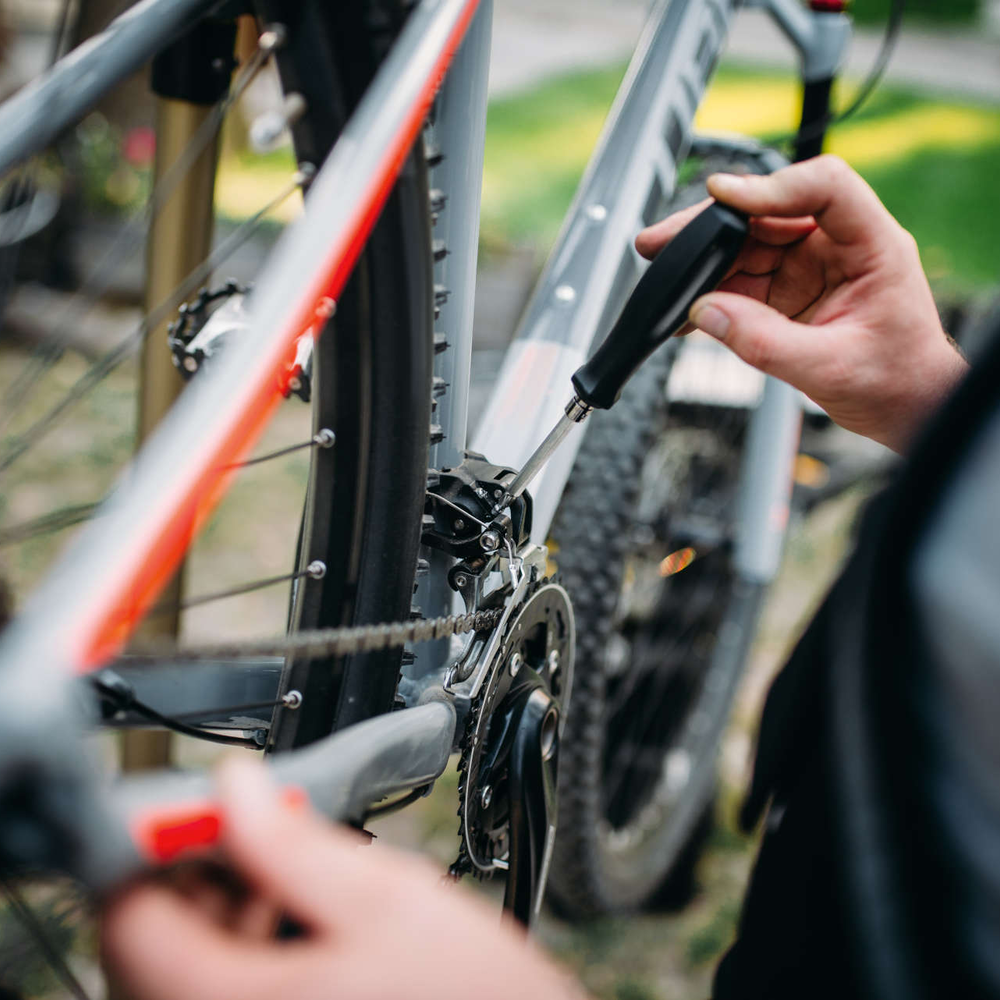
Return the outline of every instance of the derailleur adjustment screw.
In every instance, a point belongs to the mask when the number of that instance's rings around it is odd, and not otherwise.
[[[287,29],[283,24],[277,23],[269,24],[261,34],[258,39],[258,46],[265,54],[269,54],[283,46],[287,39]]]
[[[306,575],[315,580],[322,579],[326,574],[327,566],[322,560],[313,560],[306,568]]]
[[[550,674],[554,674],[557,673],[560,665],[560,655],[558,650],[552,650],[548,657],[548,665]]]
[[[515,652],[511,657],[508,664],[509,670],[511,677],[515,677],[520,670],[523,663],[523,659],[520,653]]]
[[[286,708],[293,710],[297,709],[302,705],[303,697],[300,691],[294,689],[287,692],[282,698],[282,705]]]
[[[313,436],[313,440],[319,447],[326,448],[332,447],[336,441],[336,436],[335,432],[328,428],[323,428]]]
[[[501,542],[500,534],[495,530],[491,529],[484,532],[480,538],[480,545],[484,552],[491,553],[499,549]]]
[[[482,790],[480,796],[480,804],[483,809],[487,809],[491,806],[493,791],[491,786],[487,785]]]

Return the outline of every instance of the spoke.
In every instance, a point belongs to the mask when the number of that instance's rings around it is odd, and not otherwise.
[[[326,572],[326,565],[319,560],[314,560],[303,570],[253,581],[225,590],[202,595],[166,605],[158,605],[149,612],[150,616],[168,614],[254,591],[302,578],[322,579]]]
[[[12,909],[35,940],[40,951],[69,993],[79,1000],[90,1000],[89,996],[58,950],[53,944],[44,926],[15,885],[4,878],[0,878],[0,885]]]
[[[83,398],[112,371],[138,350],[149,331],[199,287],[215,268],[229,257],[253,235],[265,216],[311,178],[312,172],[304,168],[294,175],[292,181],[268,203],[223,240],[208,258],[190,273],[186,279],[168,296],[155,307],[145,319],[115,347],[97,361],[82,375],[61,400],[20,434],[10,439],[0,456],[0,472],[5,471],[36,443],[76,403]]]
[[[316,433],[310,440],[284,447],[262,455],[254,457],[239,463],[235,463],[225,467],[226,469],[243,468],[267,462],[304,449],[316,447],[329,448],[333,446],[336,440],[334,432],[327,427]]]
[[[70,341],[70,330],[81,314],[87,315],[108,290],[114,275],[125,257],[132,254],[181,180],[217,133],[228,110],[243,93],[283,39],[276,31],[264,32],[254,54],[236,78],[227,96],[217,105],[195,133],[179,157],[164,174],[146,205],[136,211],[126,223],[96,266],[83,288],[72,296],[53,325],[57,332],[44,344],[38,347],[4,395],[0,412],[0,434],[8,426],[31,391],[49,368],[59,361]]]
[[[99,505],[98,503],[88,503],[62,508],[30,520],[22,522],[0,530],[0,546],[20,543],[37,536],[65,529],[89,519],[93,517]]]

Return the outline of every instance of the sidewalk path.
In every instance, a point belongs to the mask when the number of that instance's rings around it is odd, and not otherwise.
[[[651,5],[645,0],[496,0],[490,88],[495,96],[526,89],[543,79],[569,71],[598,67],[622,61],[629,58]],[[964,32],[930,31],[906,28],[903,32],[886,76],[890,80],[1000,103],[1000,40]],[[728,57],[767,66],[793,68],[798,61],[791,47],[767,14],[754,9],[738,13],[729,40]],[[859,31],[852,45],[847,68],[849,75],[864,77],[876,59],[882,36],[878,29]]]

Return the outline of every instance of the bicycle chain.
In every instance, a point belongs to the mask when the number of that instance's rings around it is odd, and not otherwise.
[[[172,645],[153,645],[132,651],[138,655],[156,657],[167,655],[174,659],[187,660],[223,659],[240,656],[285,656],[294,654],[316,659],[403,647],[407,644],[432,641],[463,633],[484,631],[498,625],[504,610],[499,608],[465,614],[370,625],[350,626],[298,632],[292,635],[232,643],[220,643],[187,647]]]

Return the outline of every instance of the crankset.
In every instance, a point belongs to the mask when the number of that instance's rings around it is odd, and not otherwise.
[[[565,589],[548,579],[532,584],[529,594],[509,621],[479,693],[470,706],[462,747],[459,787],[462,847],[451,874],[475,873],[483,877],[500,870],[507,873],[505,905],[519,921],[530,925],[541,901],[556,822],[556,773],[562,718],[571,690],[575,632],[571,603]]]

